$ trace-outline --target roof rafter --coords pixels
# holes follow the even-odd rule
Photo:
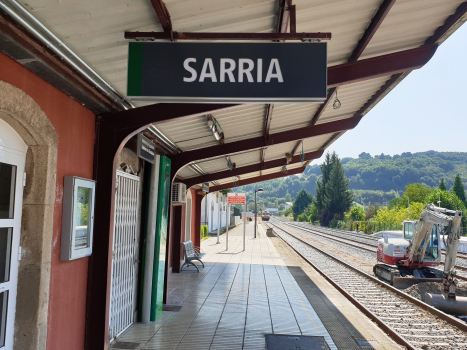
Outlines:
[[[237,168],[232,171],[228,170],[191,178],[182,181],[189,187],[193,186],[193,185],[205,182],[210,182],[212,181],[235,176],[239,176],[245,174],[259,171],[279,167],[286,165],[286,160],[283,158],[265,162],[263,165],[260,163],[255,164]],[[324,151],[321,150],[310,152],[305,154],[304,162],[311,161],[321,157]],[[300,156],[295,156],[289,164],[294,164],[302,162]]]
[[[385,18],[396,1],[397,0],[384,0],[362,36],[349,58],[347,62],[352,62],[357,60],[361,55],[378,29]]]
[[[268,139],[269,138],[269,134],[272,118],[274,106],[274,104],[269,104],[266,113],[265,121],[264,134],[263,132],[264,139]]]
[[[174,167],[180,167],[191,162],[203,159],[207,159],[257,149],[270,145],[274,145],[321,135],[334,133],[340,131],[345,131],[354,128],[360,120],[360,117],[352,117],[346,119],[302,128],[295,130],[291,130],[278,133],[272,134],[270,140],[265,140],[262,136],[253,138],[224,144],[225,145],[213,146],[188,151],[172,156],[172,163]]]
[[[210,192],[214,192],[235,187],[247,185],[254,183],[271,180],[275,179],[289,176],[301,173],[305,170],[306,166],[298,168],[289,170],[287,173],[279,172],[242,180],[238,180],[236,183],[232,182],[216,186],[210,187]]]
[[[161,0],[151,0],[151,3],[161,25],[163,30],[164,30],[164,33],[172,33],[172,25],[170,15],[166,7],[165,3]]]
[[[384,0],[359,41],[350,56],[347,62],[352,62],[357,61],[387,15],[394,4],[396,0]],[[337,92],[338,87],[337,86],[328,90],[328,95],[325,101],[316,112],[311,121],[311,125],[314,125],[322,114],[328,105],[333,96]]]

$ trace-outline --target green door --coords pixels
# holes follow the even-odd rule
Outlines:
[[[157,216],[156,227],[156,236],[154,260],[154,265],[152,287],[151,312],[150,320],[155,321],[162,313],[164,286],[164,277],[166,258],[166,252],[168,229],[168,218],[170,201],[171,177],[171,163],[170,159],[161,155],[160,162],[159,184],[158,195]]]

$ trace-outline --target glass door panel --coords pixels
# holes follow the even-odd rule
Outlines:
[[[14,219],[14,206],[16,174],[16,166],[4,163],[0,163],[0,219]]]
[[[14,314],[16,299],[17,271],[18,266],[16,254],[12,260],[12,253],[17,251],[19,244],[19,236],[21,220],[21,205],[22,191],[21,180],[18,175],[23,172],[24,157],[20,159],[16,156],[4,154],[5,163],[0,162],[0,349],[12,349],[13,344],[14,322]]]

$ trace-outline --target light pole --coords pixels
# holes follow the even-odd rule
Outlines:
[[[410,202],[409,197],[407,197],[408,201],[408,217],[410,221]]]
[[[257,198],[256,196],[257,192],[263,192],[263,188],[257,188],[259,189],[255,190],[255,217],[254,234],[254,238],[256,238],[256,231],[257,227],[256,229],[257,223]]]
[[[439,197],[439,201],[437,202],[439,207],[440,207],[441,200],[440,199],[440,193],[437,193]]]

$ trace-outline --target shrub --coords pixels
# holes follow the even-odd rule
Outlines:
[[[208,226],[206,225],[201,225],[201,238],[207,237],[208,235]]]

